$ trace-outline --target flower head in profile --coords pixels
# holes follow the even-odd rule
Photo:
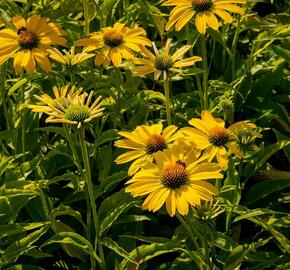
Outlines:
[[[191,66],[196,62],[202,60],[200,56],[195,56],[183,59],[179,59],[192,47],[188,45],[183,46],[177,50],[170,56],[170,49],[172,45],[171,40],[172,39],[168,39],[162,51],[163,52],[159,52],[154,42],[152,42],[153,49],[155,54],[153,54],[143,46],[141,48],[142,54],[147,58],[140,58],[134,59],[134,63],[140,66],[134,68],[132,72],[136,76],[143,76],[154,72],[154,80],[158,80],[162,72],[166,76],[169,71],[177,73],[181,73],[181,68]]]
[[[175,30],[179,31],[189,22],[191,18],[195,16],[195,24],[197,29],[201,34],[205,34],[207,25],[213,29],[217,31],[219,27],[217,16],[219,17],[227,23],[231,23],[233,19],[229,12],[241,14],[243,13],[243,9],[235,4],[245,4],[247,0],[168,0],[163,3],[164,6],[175,6],[170,13],[170,17],[168,22],[166,25],[166,30],[169,30],[175,24]]]
[[[209,201],[219,191],[205,179],[211,179],[224,178],[220,172],[221,166],[217,164],[209,163],[202,163],[203,158],[199,159],[192,153],[184,152],[184,149],[177,146],[154,154],[154,162],[150,162],[132,177],[127,183],[126,192],[130,192],[134,196],[147,196],[142,206],[143,208],[153,212],[158,211],[165,203],[167,211],[170,216],[174,216],[177,210],[182,215],[187,215],[189,209],[189,205],[200,205],[201,200]]]
[[[92,90],[89,95],[86,93],[82,93],[82,88],[76,89],[74,85],[69,92],[68,89],[68,85],[61,88],[60,91],[57,87],[53,88],[55,97],[54,99],[46,94],[40,95],[42,96],[35,95],[35,98],[41,101],[42,105],[29,105],[28,107],[34,112],[38,112],[46,114],[50,116],[46,119],[46,122],[55,123],[62,123],[75,125],[79,128],[83,124],[88,122],[98,117],[102,116],[104,108],[101,108],[101,95],[91,104],[93,94]]]
[[[233,139],[234,140],[229,143],[229,147],[232,152],[239,158],[244,158],[247,154],[251,154],[260,150],[260,149],[255,143],[256,139],[262,137],[261,133],[257,131],[257,128],[255,124],[251,123],[251,126],[249,126],[249,123],[244,124],[238,122],[238,123],[231,125],[231,130]]]
[[[59,24],[51,22],[46,18],[34,15],[27,19],[27,21],[21,16],[16,16],[12,18],[12,22],[16,29],[6,29],[0,30],[0,42],[1,46],[0,51],[0,65],[11,57],[14,58],[13,67],[18,74],[24,68],[29,73],[35,72],[35,64],[38,63],[43,70],[47,72],[51,70],[51,65],[47,55],[47,50],[53,47],[51,45],[66,45],[66,40],[63,36],[67,35],[61,28]]]
[[[208,156],[209,161],[213,160],[216,156],[217,161],[225,168],[227,167],[228,159],[228,149],[233,147],[237,145],[237,143],[234,139],[235,134],[243,130],[255,128],[257,126],[248,121],[244,121],[238,122],[234,124],[227,128],[225,126],[225,122],[221,119],[213,117],[209,111],[202,111],[201,115],[201,119],[195,118],[191,119],[188,123],[194,127],[194,128],[189,127],[181,129],[180,132],[184,134],[196,147],[204,151],[204,155]]]
[[[89,38],[79,40],[74,43],[78,46],[85,46],[89,52],[97,49],[95,62],[97,66],[98,65],[103,64],[106,68],[110,65],[111,61],[115,67],[119,67],[122,63],[122,59],[130,59],[134,57],[134,51],[139,52],[140,50],[140,45],[151,46],[151,42],[145,37],[145,29],[137,27],[135,28],[130,28],[121,23],[115,23],[113,27],[107,27],[103,28],[98,32],[91,33]]]
[[[49,56],[49,57],[58,62],[62,64],[70,67],[75,65],[79,65],[81,63],[94,56],[94,54],[90,53],[89,53],[85,50],[84,50],[80,53],[75,53],[75,48],[73,45],[70,50],[71,51],[66,51],[66,50],[62,52],[55,48],[51,49],[48,50]]]
[[[130,151],[120,155],[115,161],[118,164],[126,163],[131,161],[135,161],[131,165],[127,174],[131,175],[135,174],[148,160],[151,161],[153,160],[153,154],[159,151],[166,149],[180,136],[176,133],[177,127],[173,125],[168,126],[163,130],[163,124],[155,124],[151,126],[142,125],[138,126],[133,132],[121,131],[117,133],[127,139],[122,139],[115,142],[115,146],[126,149],[130,149]]]

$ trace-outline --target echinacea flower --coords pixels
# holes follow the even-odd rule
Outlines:
[[[166,30],[169,30],[175,24],[175,31],[180,31],[190,20],[195,15],[195,24],[197,29],[201,34],[205,34],[207,25],[213,29],[217,31],[219,27],[218,19],[217,19],[216,15],[227,23],[231,23],[233,21],[232,16],[228,13],[231,12],[241,14],[243,13],[243,9],[235,4],[245,4],[247,0],[168,0],[163,3],[164,6],[175,6],[170,13],[170,17],[168,22],[166,25]]]
[[[132,72],[134,76],[143,76],[154,72],[154,80],[158,80],[162,72],[166,76],[169,71],[177,73],[181,73],[181,68],[191,66],[196,62],[202,60],[202,58],[198,56],[195,56],[183,59],[179,59],[192,47],[188,45],[183,46],[177,50],[170,56],[170,49],[172,45],[171,43],[171,39],[168,39],[161,53],[159,51],[153,41],[152,44],[155,55],[153,54],[147,49],[142,45],[141,50],[146,58],[138,58],[132,61],[137,64],[142,66],[135,67]]]
[[[204,154],[208,157],[209,161],[213,160],[216,157],[219,164],[220,164],[225,168],[227,167],[228,159],[228,150],[230,146],[232,147],[236,145],[236,141],[235,141],[233,136],[238,132],[242,130],[255,128],[256,126],[248,121],[244,121],[238,122],[234,124],[227,128],[225,126],[225,122],[221,119],[213,117],[209,111],[202,111],[201,115],[201,119],[195,118],[191,119],[188,123],[194,127],[194,128],[189,127],[181,129],[180,132],[184,134],[188,139],[190,141],[196,145],[200,150],[204,150]]]
[[[138,171],[142,164],[144,165],[148,160],[151,161],[153,160],[153,154],[159,151],[166,149],[181,135],[176,134],[177,127],[173,125],[168,126],[163,131],[163,124],[155,124],[151,126],[142,125],[138,126],[133,132],[121,131],[117,133],[127,139],[122,139],[115,142],[115,146],[126,149],[130,149],[130,151],[120,155],[115,161],[118,164],[126,163],[134,160],[134,161],[129,168],[128,174],[132,175]]]
[[[17,74],[20,72],[23,67],[29,74],[35,72],[35,62],[37,62],[43,70],[47,72],[51,70],[51,65],[47,55],[47,50],[52,47],[52,45],[66,45],[66,39],[62,36],[66,35],[66,32],[62,30],[60,24],[49,22],[48,18],[32,15],[27,21],[21,16],[16,16],[11,19],[16,29],[6,29],[0,30],[0,65],[13,56],[14,60],[13,66]]]
[[[252,124],[250,128],[248,124],[247,125],[236,123],[231,126],[231,130],[233,135],[233,141],[230,142],[229,145],[230,150],[239,158],[243,158],[248,154],[259,151],[261,149],[255,144],[255,140],[262,137],[262,134],[256,130],[256,125]]]
[[[54,88],[55,99],[51,98],[48,94],[44,94],[40,96],[36,95],[34,97],[40,101],[45,105],[29,105],[28,107],[34,112],[44,113],[50,116],[46,120],[47,123],[62,123],[76,125],[79,129],[82,124],[86,123],[98,117],[102,116],[104,108],[101,108],[101,95],[90,105],[94,93],[92,90],[88,96],[87,93],[82,93],[82,88],[76,89],[74,85],[68,93],[68,85],[58,90],[58,88]]]
[[[219,191],[205,179],[211,179],[224,178],[220,172],[221,168],[218,164],[208,163],[201,163],[202,159],[196,159],[195,155],[187,153],[177,147],[158,152],[154,154],[154,162],[149,163],[132,177],[126,184],[125,192],[130,192],[133,197],[148,195],[143,203],[142,207],[154,212],[159,210],[165,202],[167,211],[170,216],[174,216],[177,210],[182,215],[187,215],[189,209],[189,205],[200,205],[201,200],[209,201]]]
[[[97,49],[95,61],[96,65],[103,64],[106,68],[110,65],[111,61],[115,67],[119,67],[122,62],[122,58],[129,59],[134,57],[133,51],[140,52],[140,45],[151,46],[151,42],[145,37],[145,29],[137,27],[135,28],[130,28],[121,23],[115,23],[113,27],[107,27],[103,28],[98,32],[91,33],[89,38],[79,40],[74,43],[78,46],[85,46],[89,52]]]
[[[94,56],[96,54],[89,53],[85,50],[84,50],[80,53],[75,53],[75,48],[73,45],[70,50],[71,51],[64,51],[63,53],[57,49],[56,48],[50,49],[48,50],[49,56],[49,57],[58,62],[64,65],[69,66],[79,65],[81,63]]]

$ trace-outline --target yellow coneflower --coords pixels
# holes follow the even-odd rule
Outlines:
[[[203,111],[201,114],[201,119],[194,118],[189,121],[189,124],[195,128],[190,128],[190,127],[181,129],[180,132],[184,134],[191,142],[195,144],[198,149],[205,150],[204,153],[208,158],[210,162],[215,156],[218,162],[225,168],[228,162],[228,152],[227,150],[231,144],[231,148],[236,145],[236,141],[235,141],[233,136],[238,132],[247,129],[251,129],[257,127],[248,121],[244,121],[238,122],[234,124],[227,128],[225,128],[225,122],[221,119],[213,117],[209,111]]]
[[[168,149],[154,154],[154,162],[150,162],[132,177],[127,183],[126,192],[130,192],[134,197],[147,195],[142,207],[154,212],[160,209],[165,202],[168,214],[173,217],[176,213],[176,209],[182,215],[187,215],[189,209],[189,205],[200,205],[201,200],[209,201],[219,191],[211,184],[204,180],[222,178],[223,176],[220,172],[221,166],[217,164],[205,163],[201,163],[201,159],[196,159],[196,156],[185,152],[181,149],[173,147],[172,149]]]
[[[147,58],[134,59],[133,62],[136,64],[142,65],[133,69],[133,75],[138,76],[143,76],[154,72],[154,80],[158,80],[162,72],[166,76],[169,71],[177,73],[181,73],[181,68],[191,66],[196,62],[202,60],[202,58],[198,56],[195,56],[183,59],[179,59],[192,47],[188,45],[183,46],[177,50],[170,56],[170,49],[172,45],[171,40],[172,39],[168,39],[161,53],[159,51],[153,41],[152,44],[155,55],[153,54],[143,46],[141,48],[142,52]]]
[[[163,3],[163,5],[168,6],[175,6],[170,13],[170,17],[168,22],[166,25],[166,30],[169,30],[175,23],[175,30],[180,31],[190,20],[195,15],[195,24],[197,29],[201,34],[205,34],[207,25],[213,29],[218,30],[219,26],[217,17],[215,16],[217,15],[227,23],[231,23],[233,19],[229,12],[232,12],[242,14],[244,9],[234,4],[245,4],[247,0],[168,0]]]
[[[92,90],[88,96],[85,92],[81,94],[83,88],[76,89],[74,86],[68,93],[68,86],[64,86],[60,91],[56,88],[54,88],[55,99],[51,98],[48,94],[44,94],[41,96],[35,95],[35,98],[42,102],[45,105],[29,105],[28,108],[35,112],[42,112],[50,116],[46,120],[46,122],[55,123],[61,123],[77,125],[78,128],[80,128],[82,124],[86,123],[102,115],[104,108],[100,108],[101,106],[101,95],[90,105],[94,93]]]
[[[157,152],[168,148],[180,135],[176,133],[177,127],[173,125],[169,126],[163,130],[163,124],[154,124],[156,125],[148,126],[144,125],[138,126],[135,130],[131,132],[123,131],[117,133],[127,139],[122,139],[115,142],[115,146],[132,150],[121,155],[114,161],[118,164],[126,163],[134,160],[129,169],[128,174],[132,175],[138,171],[141,165],[146,163],[147,160],[152,161],[153,158],[152,155]]]
[[[127,27],[123,24],[119,23],[115,23],[113,27],[108,27],[102,28],[100,32],[91,33],[89,38],[79,40],[74,43],[78,46],[85,46],[89,52],[97,49],[100,50],[96,52],[96,65],[102,64],[106,67],[110,66],[111,60],[115,67],[119,67],[122,62],[122,58],[130,59],[134,57],[133,51],[140,52],[140,45],[151,46],[151,42],[145,37],[145,30],[142,28],[131,28]]]
[[[64,53],[55,48],[53,49],[48,49],[49,57],[58,62],[64,65],[71,66],[77,65],[81,63],[94,56],[96,54],[89,53],[88,54],[86,50],[84,50],[80,53],[75,53],[75,48],[73,45],[70,50],[71,51],[64,51]]]
[[[233,135],[233,141],[230,142],[229,145],[230,150],[239,158],[243,158],[248,154],[259,151],[260,149],[259,147],[255,145],[255,140],[262,137],[262,134],[256,130],[256,125],[252,124],[249,127],[249,123],[246,125],[238,123],[234,123],[230,128]]]
[[[51,63],[46,55],[49,48],[52,48],[51,45],[66,45],[66,39],[62,36],[66,35],[66,32],[62,30],[59,24],[51,22],[46,18],[35,15],[32,15],[27,21],[21,16],[16,16],[12,18],[12,22],[17,30],[7,29],[0,30],[0,65],[13,56],[14,60],[13,66],[16,72],[19,73],[23,67],[27,72],[32,73],[35,71],[35,61],[39,64],[41,68],[47,72],[51,70]]]

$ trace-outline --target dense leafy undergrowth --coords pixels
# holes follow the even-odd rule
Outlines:
[[[18,269],[179,269],[220,269],[233,270],[290,269],[290,218],[289,214],[290,192],[289,98],[290,22],[288,1],[228,0],[139,0],[0,0],[0,144],[0,269]]]

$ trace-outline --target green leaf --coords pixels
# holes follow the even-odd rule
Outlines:
[[[277,212],[264,208],[266,209],[261,208],[259,209],[255,208],[257,209],[249,210],[245,213],[238,216],[234,219],[234,222],[237,222],[243,219],[247,219],[251,217],[255,217],[263,215],[272,215],[276,213],[278,213]]]
[[[49,224],[49,222],[36,222],[34,223],[18,223],[14,224],[0,225],[0,238],[6,237],[8,236],[12,236],[16,234],[22,233],[27,231],[35,229],[43,226]]]
[[[119,216],[128,210],[135,205],[137,205],[136,202],[137,201],[132,200],[131,202],[123,204],[118,207],[108,215],[107,216],[102,222],[100,226],[100,235],[103,235],[107,229],[108,230],[111,227],[113,223],[117,220]]]
[[[145,242],[150,243],[164,243],[170,241],[170,239],[163,237],[150,237],[138,235],[119,235],[119,237],[121,237],[135,239]]]
[[[11,263],[13,263],[17,261],[18,257],[24,254],[35,247],[33,245],[42,235],[46,233],[46,232],[50,227],[50,225],[46,225],[40,229],[36,231],[31,233],[25,237],[15,242],[7,247],[2,255],[0,259],[0,265],[3,267]]]
[[[80,249],[88,254],[99,262],[100,262],[100,258],[97,256],[91,243],[86,239],[82,236],[74,232],[61,232],[56,234],[48,240],[42,245],[42,247],[55,243],[66,244],[70,244]]]
[[[227,236],[224,234],[220,232],[214,232],[211,234],[212,238],[213,244],[223,250],[228,251],[232,251],[236,248],[238,247],[238,243],[235,242],[231,237]]]
[[[25,84],[27,83],[27,79],[25,78],[24,78],[20,80],[11,87],[8,92],[8,96],[11,96],[14,92],[20,88]]]
[[[5,270],[45,270],[44,268],[37,266],[31,265],[27,265],[17,264],[19,265],[15,265],[8,268]]]
[[[280,56],[284,58],[286,61],[290,62],[290,50],[287,49],[280,46],[274,45],[271,46],[272,48],[275,52],[276,53]]]
[[[106,237],[105,238],[101,240],[101,243],[108,248],[112,250],[119,255],[131,262],[135,264],[138,264],[135,261],[130,258],[130,256],[126,250],[125,250],[121,247],[114,241],[110,238]]]
[[[103,144],[107,142],[109,142],[116,139],[119,135],[117,134],[118,130],[114,129],[110,129],[105,131],[97,138],[95,142],[95,146],[98,147]]]
[[[264,198],[269,195],[280,190],[282,190],[290,186],[290,182],[288,178],[284,179],[266,180],[265,180],[250,187],[246,194],[245,201],[246,204],[249,205],[259,200]]]
[[[246,166],[244,171],[244,175],[248,178],[247,179],[251,177],[254,173],[258,171],[268,159],[278,151],[283,148],[290,144],[290,141],[284,140],[268,146],[263,149],[259,152],[252,156],[251,160]]]
[[[212,28],[208,28],[207,31],[212,38],[223,46],[226,51],[231,58],[233,57],[233,56],[230,50],[226,44],[226,41],[225,41],[223,36],[222,33],[216,31],[211,29]]]
[[[129,253],[129,257],[133,260],[137,261],[140,265],[141,264],[155,257],[160,255],[178,251],[181,248],[179,248],[177,243],[171,241],[169,242],[157,244],[156,243],[148,245],[143,245],[139,246]],[[126,267],[128,263],[128,259],[124,259],[121,263],[122,269],[128,269]]]

